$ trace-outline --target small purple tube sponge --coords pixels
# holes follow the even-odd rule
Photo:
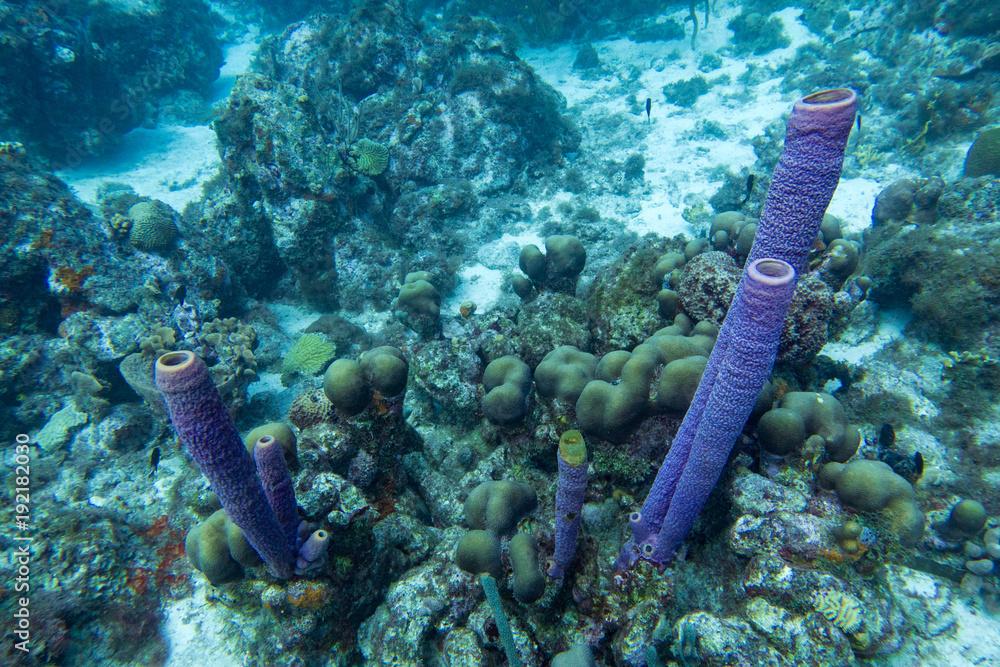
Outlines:
[[[586,444],[580,431],[571,430],[561,435],[557,459],[559,471],[556,498],[556,520],[555,547],[552,561],[548,570],[548,575],[554,578],[562,577],[575,555],[577,539],[581,521],[581,511],[586,493],[588,470]]]
[[[254,447],[253,456],[258,475],[269,504],[279,524],[283,529],[290,552],[294,553],[298,547],[298,529],[300,522],[293,483],[287,467],[282,447],[272,435],[265,435],[258,439]]]
[[[321,529],[313,532],[298,550],[298,556],[296,564],[296,574],[302,575],[315,570],[321,567],[326,563],[329,543],[329,533]]]
[[[179,437],[206,477],[230,519],[242,530],[247,540],[277,577],[286,578],[292,576],[294,560],[285,535],[269,504],[263,488],[257,477],[254,464],[233,423],[203,361],[189,350],[165,353],[157,361],[155,367],[155,381],[167,405],[171,420]]]
[[[796,273],[803,270],[826,210],[838,182],[846,142],[853,124],[857,100],[853,90],[837,89],[810,94],[795,104],[789,123],[784,150],[776,168],[744,273],[689,409],[660,468],[641,510],[629,516],[633,537],[620,552],[617,567],[628,567],[641,557],[660,563],[667,562],[690,528],[711,491],[771,369],[782,324],[796,283]]]

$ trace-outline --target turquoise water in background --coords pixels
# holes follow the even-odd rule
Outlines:
[[[999,11],[993,3],[853,1],[539,2],[298,0],[294,3],[175,0],[84,2],[0,2],[0,402],[5,441],[2,595],[4,665],[979,665],[1000,662],[997,567],[1000,560],[1000,261]],[[745,302],[762,245],[777,259],[793,255],[794,294]],[[669,550],[654,552],[657,535],[679,534]],[[834,114],[853,93],[857,109]]]

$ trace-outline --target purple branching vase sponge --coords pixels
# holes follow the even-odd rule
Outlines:
[[[572,430],[566,432],[561,436],[558,448],[558,475],[556,499],[556,522],[554,555],[548,570],[549,577],[557,578],[563,576],[575,554],[578,534],[581,521],[581,512],[586,493],[588,470],[586,444],[580,431]]]
[[[690,407],[659,470],[641,510],[630,514],[632,537],[622,550],[617,563],[619,568],[630,567],[639,557],[665,564],[686,535],[717,480],[734,443],[773,364],[782,325],[798,274],[803,271],[826,209],[837,186],[847,140],[854,122],[857,101],[853,90],[837,89],[810,94],[795,103],[789,122],[783,153],[775,170],[744,273]]]
[[[255,469],[254,463],[234,425],[203,361],[189,350],[165,353],[157,361],[155,367],[156,384],[166,402],[172,423],[180,439],[209,482],[230,519],[242,530],[247,539],[276,577],[287,578],[293,574],[295,552],[289,548],[288,539],[271,508]]]

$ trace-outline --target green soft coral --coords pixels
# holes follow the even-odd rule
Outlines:
[[[301,336],[292,346],[284,358],[282,369],[284,373],[291,374],[313,375],[323,371],[327,364],[335,355],[336,349],[334,344],[321,334],[315,333],[308,333]]]
[[[389,154],[388,148],[384,145],[368,139],[364,138],[356,142],[350,149],[350,162],[352,167],[359,172],[368,176],[376,176],[384,172],[388,166]]]

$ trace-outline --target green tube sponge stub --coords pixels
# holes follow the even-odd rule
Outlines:
[[[571,430],[563,433],[560,439],[558,447],[559,457],[568,464],[574,466],[579,466],[585,463],[587,459],[587,450],[585,441],[581,432],[577,430]]]
[[[496,577],[501,576],[502,572],[500,553],[500,541],[493,532],[485,530],[471,530],[464,535],[457,545],[455,559],[457,564],[462,570],[475,575],[486,573]]]
[[[540,569],[538,562],[537,546],[534,537],[525,533],[519,533],[510,540],[509,550],[511,565],[513,573],[511,585],[515,599],[523,603],[531,603],[537,600],[544,594],[545,586],[545,578]]]

